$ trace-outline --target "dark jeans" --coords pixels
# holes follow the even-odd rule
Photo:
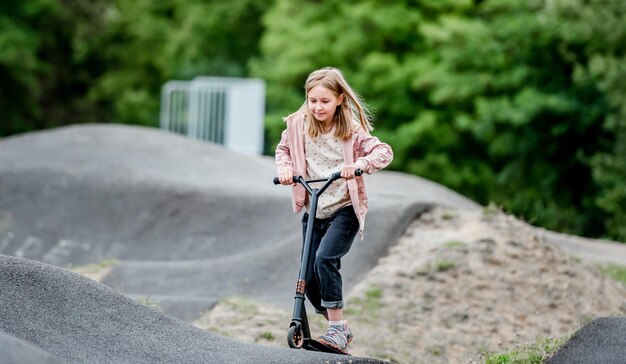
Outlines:
[[[306,278],[307,284],[306,295],[318,313],[323,313],[328,308],[343,308],[342,281],[340,272],[341,258],[347,254],[359,229],[359,223],[352,206],[347,206],[338,211],[334,216],[326,219],[315,219],[312,238],[313,252],[310,256]],[[308,213],[305,213],[302,220],[303,242],[305,237],[308,223]]]

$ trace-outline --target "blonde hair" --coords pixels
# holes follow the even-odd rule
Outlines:
[[[333,117],[333,123],[336,125],[334,135],[337,137],[345,140],[351,136],[352,132],[352,121],[356,119],[362,128],[369,132],[373,130],[371,115],[367,106],[361,98],[354,92],[345,79],[342,73],[339,69],[331,67],[324,67],[311,73],[308,77],[305,84],[306,97],[304,104],[308,121],[308,127],[307,132],[310,137],[318,137],[324,132],[322,123],[314,122],[314,118],[307,106],[308,94],[310,90],[319,85],[329,90],[337,97],[344,95],[344,100],[337,108]]]

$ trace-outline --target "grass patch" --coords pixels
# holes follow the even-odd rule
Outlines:
[[[441,260],[436,262],[434,267],[437,272],[441,272],[450,270],[455,268],[456,267],[456,263],[452,261],[445,260]]]
[[[249,317],[254,316],[259,313],[259,308],[257,303],[251,300],[244,297],[236,296],[232,296],[223,300],[222,303],[231,310],[240,314]]]
[[[488,205],[483,208],[483,217],[487,218],[488,219],[492,218],[499,214],[503,211],[501,207],[497,205],[493,202],[490,202]]]
[[[459,248],[464,248],[468,245],[462,242],[458,241],[451,240],[453,241],[449,241],[443,244],[443,247],[448,248],[454,249]]]
[[[155,301],[151,300],[150,296],[149,295],[144,297],[139,298],[135,298],[135,301],[157,311],[162,312],[164,311],[162,309]]]
[[[626,267],[618,265],[612,264],[602,266],[598,267],[599,271],[605,275],[623,284],[626,284]]]
[[[442,219],[445,220],[452,220],[456,218],[457,217],[457,213],[450,211],[445,211],[441,216]]]
[[[365,295],[368,300],[369,301],[380,300],[378,299],[382,298],[382,290],[379,288],[375,288],[368,290],[365,294]]]
[[[259,335],[259,338],[269,341],[273,341],[276,340],[276,336],[271,332],[264,332]]]
[[[517,348],[509,352],[497,353],[491,353],[486,356],[485,360],[485,364],[541,364],[551,356],[566,342],[570,339],[571,335],[560,338],[544,338],[538,339],[534,342]]]
[[[96,263],[89,264],[80,266],[76,266],[68,265],[67,269],[79,274],[86,274],[95,273],[103,269],[114,266],[118,263],[116,259],[110,258]]]
[[[377,287],[374,287],[365,292],[364,297],[353,298],[348,306],[343,311],[348,315],[353,316],[355,320],[370,322],[374,322],[378,317],[380,313],[380,309],[383,307],[382,298],[383,293],[381,289]]]
[[[414,273],[415,277],[427,276],[428,275],[439,272],[443,272],[451,270],[457,267],[457,263],[453,261],[449,260],[442,259],[432,262],[421,267]]]

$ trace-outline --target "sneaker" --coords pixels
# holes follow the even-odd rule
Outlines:
[[[346,338],[348,346],[352,341],[353,339],[353,335],[348,325],[346,320],[344,320],[344,334]]]
[[[343,321],[344,325],[344,329],[343,331],[347,341],[347,345],[351,343],[353,339],[353,335],[351,331],[348,326],[347,320],[345,320]],[[316,311],[320,314],[328,321],[328,316],[327,311],[322,312],[318,311]]]
[[[346,354],[349,354],[348,347],[348,342],[346,336],[343,331],[338,330],[333,327],[329,327],[325,334],[319,337],[318,341],[325,345],[329,346],[338,350]]]

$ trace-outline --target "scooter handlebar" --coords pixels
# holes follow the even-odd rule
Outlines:
[[[341,178],[341,176],[340,172],[335,172],[329,177],[321,179],[318,180],[320,181],[327,180],[331,178],[334,180]],[[361,176],[364,172],[360,169],[356,169],[355,172],[355,176]],[[298,183],[300,180],[300,176],[293,176],[293,183]],[[274,177],[273,182],[276,185],[280,184],[280,181],[278,177]]]

